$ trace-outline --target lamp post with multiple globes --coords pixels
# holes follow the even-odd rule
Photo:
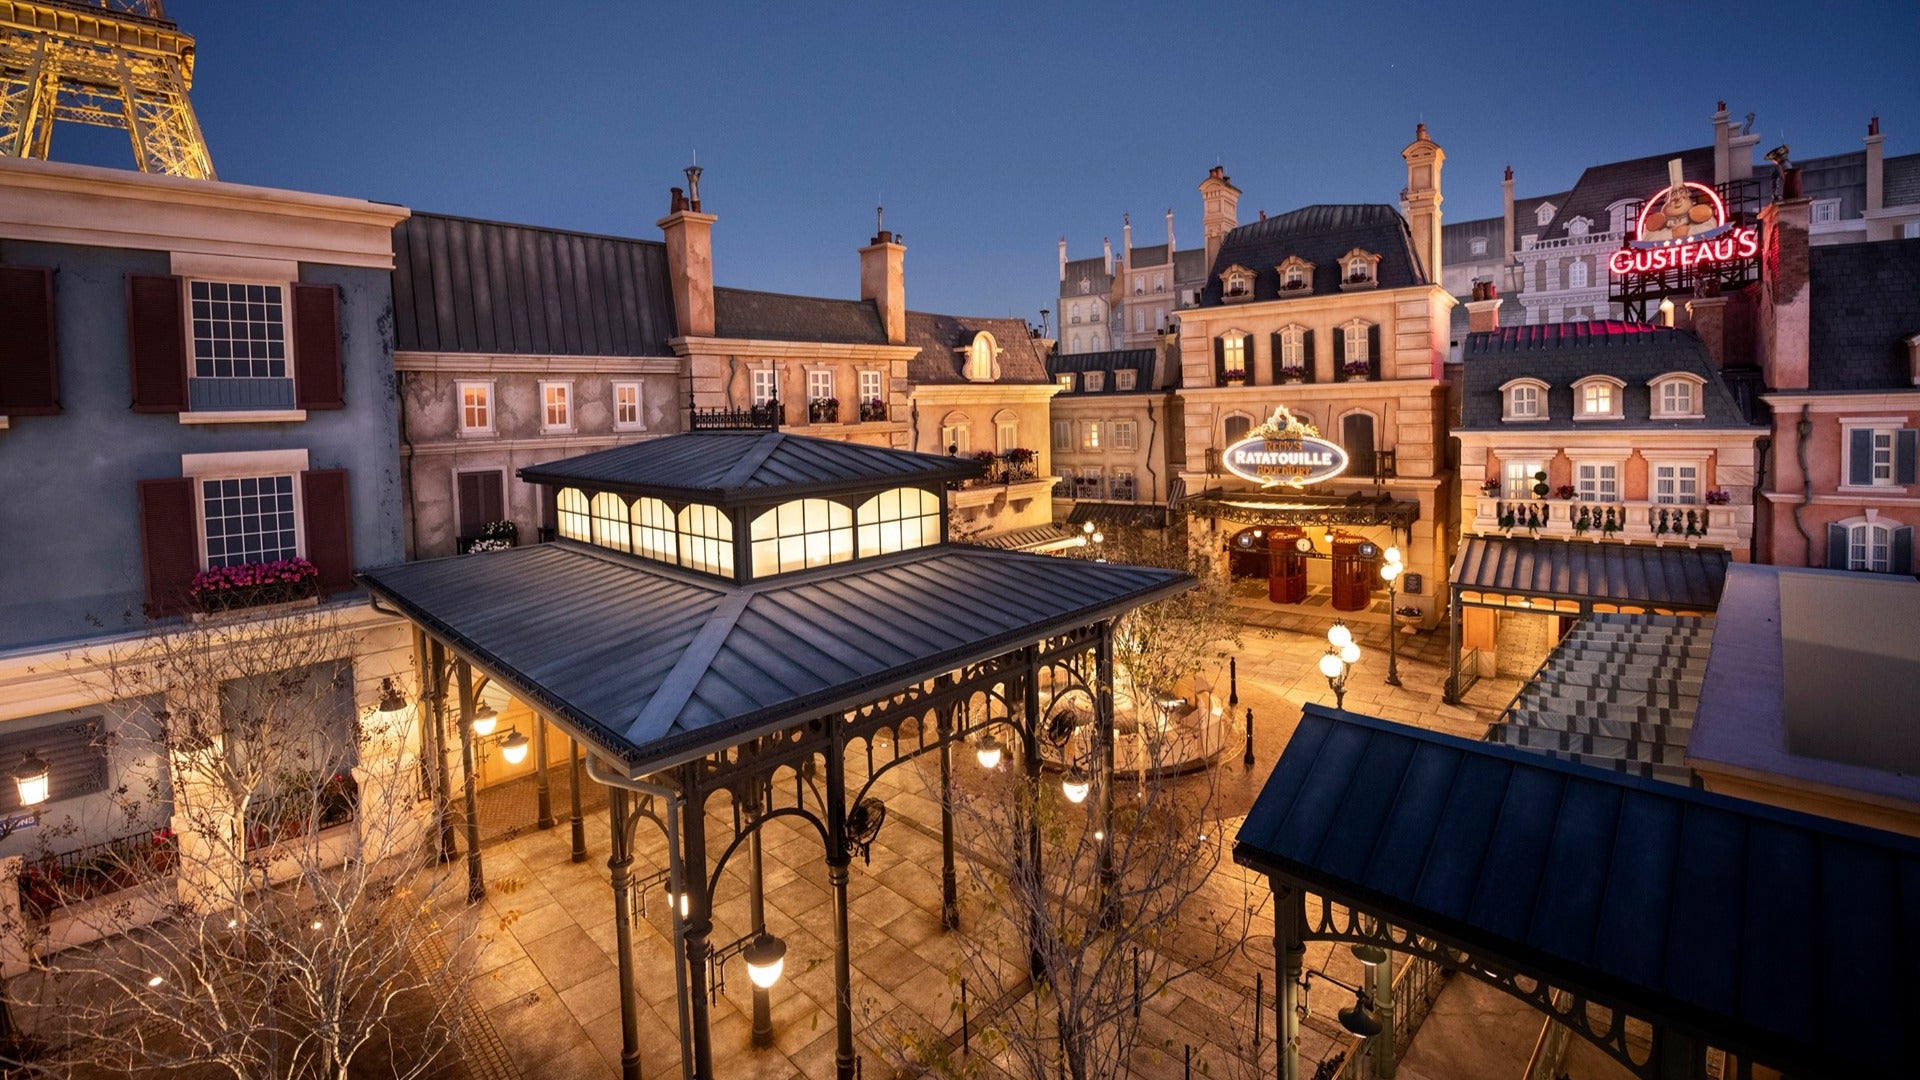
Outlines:
[[[1361,650],[1343,620],[1336,620],[1327,633],[1329,647],[1319,662],[1319,671],[1327,678],[1330,687],[1336,695],[1336,709],[1344,709],[1344,694],[1352,666],[1358,662],[1361,656]]]
[[[1384,553],[1385,561],[1379,571],[1381,577],[1386,581],[1389,592],[1389,669],[1385,681],[1387,685],[1397,687],[1402,686],[1397,670],[1397,581],[1405,569],[1399,549],[1395,546],[1389,546]]]

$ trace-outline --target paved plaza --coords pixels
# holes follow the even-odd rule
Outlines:
[[[470,986],[471,1016],[480,1021],[466,1069],[471,1076],[580,1077],[617,1075],[621,1038],[605,809],[588,811],[589,859],[573,864],[563,808],[561,828],[526,831],[483,849],[489,894],[479,914],[494,937]],[[890,1076],[901,1031],[959,1041],[958,976],[964,966],[960,943],[939,926],[939,811],[930,761],[883,776],[876,788],[890,813],[867,863],[855,861],[849,887],[855,1018],[864,1070]],[[751,999],[743,965],[733,959],[710,1014],[716,1073],[727,1078],[831,1077],[834,1053],[831,904],[818,837],[789,819],[768,824],[765,845],[768,929],[788,941],[786,973],[772,993],[773,1047],[750,1049]],[[1264,973],[1271,1002],[1271,898],[1263,880],[1247,877],[1223,853],[1202,903],[1248,915],[1250,939],[1229,961],[1178,981],[1148,1001],[1133,1073],[1144,1078],[1181,1076],[1188,1044],[1213,1076],[1255,1075],[1230,1044],[1248,1038],[1255,973]],[[1249,769],[1230,753],[1220,769],[1219,839],[1230,840],[1306,702],[1334,702],[1318,667],[1326,623],[1279,615],[1247,628],[1237,651],[1241,708],[1254,710],[1256,763]],[[1440,704],[1445,635],[1420,634],[1402,642],[1401,688],[1385,687],[1386,630],[1382,624],[1355,628],[1364,653],[1346,692],[1349,709],[1476,738],[1517,687],[1488,679],[1475,687],[1464,709]],[[675,1014],[674,963],[665,890],[657,883],[647,893],[634,941],[641,999],[640,1030],[647,1076],[678,1075],[681,1051]],[[1303,1036],[1303,1060],[1315,1062],[1350,1044],[1330,1015],[1346,1001],[1339,990],[1317,988]],[[741,937],[748,926],[746,882],[737,859],[724,876],[714,906],[714,947]],[[1308,966],[1354,983],[1361,970],[1345,949],[1310,943]],[[974,1032],[989,1021],[1000,999],[1020,997],[1023,986],[969,987]],[[642,879],[666,866],[662,834],[642,823],[635,876]],[[982,923],[961,869],[963,932]],[[727,835],[733,825],[722,800],[710,808],[710,835]],[[564,778],[555,776],[556,800],[564,806]]]

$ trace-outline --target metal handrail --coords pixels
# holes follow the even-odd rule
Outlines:
[[[1481,669],[1482,650],[1478,647],[1471,647],[1461,656],[1460,675],[1452,689],[1451,700],[1457,700],[1464,696],[1483,676]],[[1471,673],[1467,672],[1470,665]]]
[[[1488,726],[1482,741],[1495,742],[1497,729],[1505,723],[1520,699],[1544,673],[1565,646],[1568,639],[1587,620],[1583,618],[1558,641],[1532,673],[1523,680],[1519,689]]]

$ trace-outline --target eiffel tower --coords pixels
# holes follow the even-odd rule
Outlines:
[[[69,121],[127,130],[141,171],[214,180],[211,159],[188,97],[194,62],[194,42],[165,17],[162,0],[0,0],[0,156],[46,159],[54,122]]]

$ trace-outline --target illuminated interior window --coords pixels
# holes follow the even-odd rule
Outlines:
[[[563,488],[556,494],[557,534],[564,538],[591,543],[591,536],[588,499],[581,490],[573,488]]]
[[[971,381],[991,381],[994,377],[994,361],[998,348],[991,334],[981,331],[975,338],[969,349],[967,376]]]
[[[629,522],[627,505],[621,497],[615,494],[603,492],[595,495],[590,502],[592,543],[628,553],[632,550],[631,529]]]
[[[883,492],[863,502],[856,512],[858,555],[862,558],[926,546],[940,542],[940,498],[933,493],[916,488],[899,488]],[[759,558],[756,550],[756,571]]]
[[[846,505],[822,499],[803,499],[788,502],[757,516],[750,526],[753,573],[756,578],[812,567],[848,561],[853,558],[853,513]]]
[[[1534,490],[1536,484],[1545,482],[1537,479],[1537,474],[1545,473],[1545,462],[1538,460],[1508,460],[1503,463],[1503,497],[1510,499],[1527,499],[1536,497]]]
[[[690,504],[680,510],[677,516],[679,556],[679,564],[685,567],[730,578],[735,576],[732,520],[715,507],[704,504]]]
[[[667,504],[656,498],[646,497],[638,500],[632,505],[630,517],[634,553],[668,563],[677,563],[677,549],[675,515]]]

